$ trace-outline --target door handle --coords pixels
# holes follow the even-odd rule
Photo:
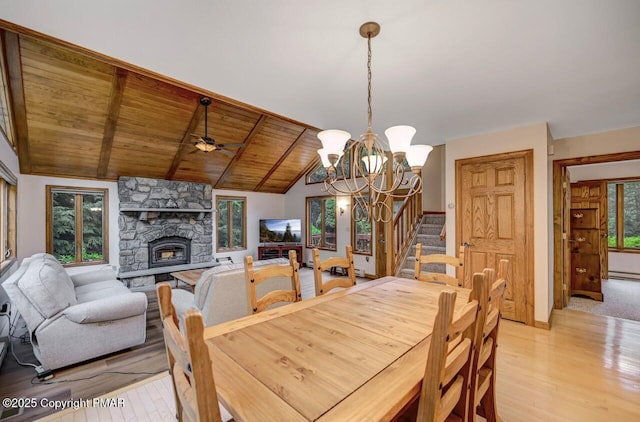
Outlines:
[[[580,274],[588,272],[587,271],[587,269],[585,268],[576,268],[576,273]]]
[[[578,237],[574,240],[577,242],[583,242],[587,239],[583,237]]]
[[[575,218],[583,218],[584,214],[582,213],[575,213],[571,215]]]
[[[469,242],[464,242],[462,246],[467,247],[475,246],[475,245]]]

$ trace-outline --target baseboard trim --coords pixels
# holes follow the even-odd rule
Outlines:
[[[549,319],[547,322],[534,320],[534,327],[537,328],[548,330],[550,330],[552,325],[553,309],[550,315],[549,314]]]

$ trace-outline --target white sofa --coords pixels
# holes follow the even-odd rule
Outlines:
[[[187,309],[199,309],[203,316],[206,327],[243,317],[251,314],[251,308],[248,299],[247,288],[245,280],[244,262],[232,264],[224,264],[205,271],[197,283],[193,293],[183,289],[172,289],[172,301],[178,315],[181,316]],[[274,277],[257,286],[257,294],[260,296],[271,290],[286,289],[291,290],[291,279],[287,277]],[[254,262],[254,267],[259,267],[265,265],[290,265],[289,260],[284,258],[276,258]]]
[[[12,302],[12,308],[19,311],[28,327],[35,356],[45,369],[55,369],[144,343],[146,335],[146,321],[147,297],[143,292],[133,293],[118,280],[113,270],[109,267],[70,276],[53,255],[41,253],[24,259],[16,272],[2,284]]]

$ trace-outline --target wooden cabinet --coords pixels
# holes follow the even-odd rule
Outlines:
[[[571,208],[570,213],[570,223],[571,273],[571,295],[578,294],[588,296],[594,299],[602,301],[603,297],[601,287],[600,233],[599,214],[597,208]]]
[[[267,245],[263,246],[258,246],[258,259],[261,260],[284,257],[282,258],[288,258],[288,254],[290,250],[295,250],[297,258],[298,263],[302,265],[302,245]]]

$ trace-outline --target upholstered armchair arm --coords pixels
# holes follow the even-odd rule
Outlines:
[[[117,276],[115,272],[111,266],[106,265],[98,269],[91,271],[70,275],[70,277],[75,287],[76,287],[96,282],[108,280],[116,280]]]
[[[80,324],[104,322],[127,318],[143,314],[147,308],[147,296],[141,292],[113,296],[71,306],[65,309],[62,313],[66,318],[73,322]]]

